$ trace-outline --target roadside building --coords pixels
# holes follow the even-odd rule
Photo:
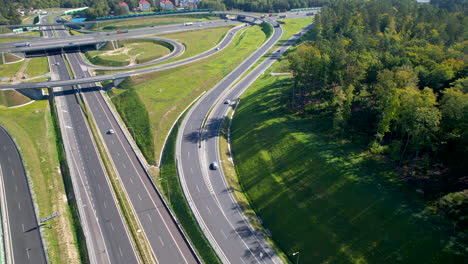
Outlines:
[[[118,5],[123,8],[127,11],[128,14],[129,11],[129,5],[125,2],[119,2]]]
[[[139,3],[139,7],[140,11],[145,12],[146,12],[150,11],[151,7],[150,3],[148,1],[144,0],[140,0]]]
[[[161,8],[164,10],[170,10],[174,9],[174,5],[171,1],[167,0],[161,0],[160,3]]]

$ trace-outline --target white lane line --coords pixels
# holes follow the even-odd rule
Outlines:
[[[125,169],[126,167],[126,166],[123,162],[122,165]]]
[[[22,229],[24,233],[25,231],[24,224],[22,224]]]
[[[118,152],[116,152],[117,156],[121,157],[120,156],[120,153]]]
[[[98,188],[101,192],[101,187],[99,183],[98,186]]]
[[[106,202],[104,200],[103,204],[106,209],[107,207]]]
[[[191,173],[193,174],[193,170],[194,169],[190,168]]]
[[[140,195],[141,194],[137,194],[140,201],[142,200],[142,199]]]
[[[113,140],[110,140],[113,145],[115,144]]]
[[[226,240],[227,238],[227,236],[223,230],[221,229],[220,231],[221,233],[225,238]]]
[[[246,263],[242,258],[241,256],[240,259],[242,262],[242,263],[246,264]]]
[[[161,237],[162,236],[158,236],[160,241],[163,246],[165,246],[165,245]]]
[[[122,251],[120,247],[119,248],[119,253],[122,258],[123,256]]]
[[[149,219],[151,223],[152,221],[150,214],[148,212],[147,216]]]
[[[21,206],[19,201],[18,204],[19,211],[21,211]]]
[[[129,178],[131,183],[133,184],[134,183],[132,177]]]
[[[187,152],[188,157],[190,157],[190,152]]]
[[[113,231],[115,230],[113,225],[111,221],[110,224],[110,225]]]
[[[210,209],[207,205],[206,207],[207,209],[209,214],[211,215],[212,214]]]
[[[200,191],[198,184],[197,186],[196,184],[196,188],[199,193]]]
[[[31,249],[27,248],[26,247],[27,258],[30,259],[29,250]]]

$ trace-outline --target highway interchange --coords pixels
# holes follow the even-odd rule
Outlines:
[[[82,96],[90,114],[94,120],[103,142],[135,214],[149,244],[156,263],[200,263],[199,259],[147,172],[146,163],[132,141],[123,125],[95,82],[120,79],[133,75],[176,67],[210,56],[226,47],[243,26],[239,26],[232,29],[218,45],[211,50],[187,59],[163,65],[106,75],[92,76],[88,69],[94,67],[85,61],[78,52],[69,52],[63,55],[49,55],[49,62],[54,81],[49,82],[2,85],[0,89],[59,87],[54,93],[68,162],[72,173],[73,185],[85,234],[91,263],[137,263],[141,261],[136,252],[135,247],[109,182],[84,113],[78,100]],[[226,99],[237,99],[243,91],[297,40],[298,36],[292,38],[269,56],[246,76],[241,78],[281,37],[283,32],[281,27],[275,27],[272,36],[254,53],[198,101],[184,119],[177,139],[176,158],[184,193],[201,228],[223,263],[283,263],[261,234],[253,229],[230,193],[221,170],[209,170],[208,166],[211,161],[219,160],[218,141],[219,128],[230,106],[222,103]],[[120,34],[113,36],[117,39],[149,34],[149,30],[172,31],[188,30],[180,25],[132,31],[126,36]],[[66,43],[70,43],[65,31],[58,29],[55,34]],[[171,42],[176,47],[167,59],[181,54],[177,43]],[[74,79],[70,76],[64,58],[68,60]],[[51,30],[46,30],[46,37],[54,37]],[[226,25],[221,20],[209,26]],[[80,43],[80,36],[70,37]],[[198,135],[196,141],[189,135]],[[108,133],[111,128],[115,133]],[[206,117],[206,125],[202,124]],[[94,38],[94,43],[100,42]]]

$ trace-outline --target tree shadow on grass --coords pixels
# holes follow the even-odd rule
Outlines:
[[[393,172],[390,164],[366,152],[363,146],[326,133],[330,121],[321,116],[310,116],[301,118],[290,113],[286,106],[289,90],[284,86],[289,83],[280,81],[264,87],[243,98],[234,120],[232,132],[234,158],[239,170],[242,187],[253,202],[251,205],[264,221],[264,225],[273,232],[285,251],[289,252],[301,248],[304,261],[313,263],[322,262],[330,258],[347,259],[360,255],[369,262],[382,262],[385,256],[395,256],[385,261],[395,262],[402,257],[394,252],[409,250],[404,245],[411,245],[413,254],[404,255],[402,261],[409,261],[417,255],[424,256],[423,263],[434,257],[446,256],[442,251],[444,242],[448,237],[429,222],[417,216],[424,208],[424,204],[415,193],[408,191],[401,183]],[[364,248],[375,247],[376,254]],[[313,247],[320,248],[320,252],[313,254]],[[268,153],[268,159],[258,153]],[[244,230],[241,230],[244,235],[250,234]],[[345,245],[346,252],[341,251]]]

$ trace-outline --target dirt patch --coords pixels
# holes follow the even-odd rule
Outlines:
[[[20,81],[28,78],[28,76],[26,72],[26,70],[30,61],[30,59],[25,59],[25,62],[15,75],[14,75],[10,78],[10,82],[18,82]]]

